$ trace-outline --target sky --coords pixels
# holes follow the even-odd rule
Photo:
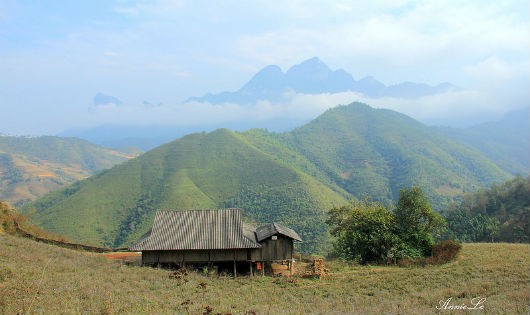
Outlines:
[[[131,1],[123,0],[60,1],[32,1],[0,0],[0,133],[18,135],[55,134],[70,128],[95,126],[101,124],[125,124],[200,125],[294,118],[301,120],[314,118],[328,108],[361,100],[373,106],[395,109],[427,123],[460,124],[464,121],[478,122],[530,104],[530,1],[412,1],[392,0],[370,1],[196,1],[174,0]],[[406,81],[434,84],[447,81],[459,87],[459,91],[414,100],[392,99],[371,99],[352,93],[313,95],[293,95],[291,99],[281,104],[262,102],[252,107],[231,104],[183,103],[189,97],[238,89],[260,69],[273,63],[284,69],[317,55],[332,69],[345,69],[357,80],[370,75],[388,85]],[[93,99],[98,92],[119,98],[124,104],[94,109]],[[162,106],[145,106],[145,101]]]

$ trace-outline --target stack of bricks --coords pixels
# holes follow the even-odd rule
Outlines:
[[[313,262],[313,273],[314,275],[319,277],[319,279],[323,279],[322,278],[325,274],[326,270],[324,266],[324,262],[323,259],[315,259]]]

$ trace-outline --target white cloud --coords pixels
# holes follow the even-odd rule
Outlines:
[[[458,90],[441,94],[414,99],[384,98],[371,98],[352,92],[313,95],[293,93],[284,96],[284,101],[277,103],[261,101],[251,106],[227,103],[219,105],[215,105],[203,102],[191,102],[170,106],[166,105],[154,108],[134,106],[108,107],[93,113],[91,119],[93,123],[116,123],[116,117],[120,117],[120,124],[132,124],[147,125],[154,124],[188,126],[201,126],[216,125],[220,127],[229,125],[233,126],[239,124],[246,126],[253,124],[266,127],[277,128],[276,120],[293,123],[286,123],[284,128],[296,126],[314,119],[328,109],[340,105],[345,105],[357,101],[366,103],[373,107],[391,109],[408,115],[418,120],[433,124],[464,121],[477,122],[487,119],[493,119],[510,110],[517,108],[516,104],[503,104],[505,107],[499,107],[499,102],[503,101],[503,96],[490,95],[480,91]]]
[[[342,23],[316,23],[312,25],[292,26],[261,33],[245,34],[239,37],[238,46],[242,55],[250,56],[261,62],[272,62],[277,56],[291,64],[309,56],[317,55],[343,67],[355,74],[360,71],[362,75],[372,74],[381,79],[392,82],[423,79],[426,73],[435,78],[430,83],[438,81],[453,81],[454,77],[463,74],[457,69],[473,59],[496,55],[527,56],[530,49],[530,25],[525,13],[516,11],[518,9],[530,9],[528,5],[510,10],[505,3],[467,2],[463,3],[431,1],[429,2],[412,2],[409,6],[402,4],[389,7],[375,5],[350,15],[348,20],[339,19]],[[409,77],[403,79],[403,72],[407,72]],[[444,71],[445,78],[436,74]]]
[[[512,65],[497,57],[489,57],[481,61],[477,64],[469,66],[464,67],[465,73],[473,79],[479,81],[487,80],[489,78],[495,78],[503,81],[511,79],[521,73],[521,69],[527,73],[530,73],[528,67],[517,65]],[[528,64],[528,61],[525,63]]]
[[[327,108],[357,100],[381,107],[391,107],[422,119],[467,115],[482,111],[499,112],[528,103],[530,79],[530,1],[393,1],[314,1],[292,0],[268,1],[179,1],[161,0],[132,1],[120,0],[113,4],[95,3],[90,13],[81,12],[74,3],[60,12],[51,11],[47,5],[0,2],[0,21],[5,34],[0,40],[1,108],[17,126],[25,124],[34,129],[36,124],[28,122],[27,113],[53,118],[53,128],[64,128],[57,114],[73,108],[86,114],[87,103],[98,90],[112,90],[130,104],[154,99],[167,104],[209,92],[236,90],[258,70],[269,64],[279,64],[283,69],[317,55],[333,68],[344,68],[357,79],[369,74],[387,84],[409,81],[417,81],[432,84],[447,81],[468,89],[413,101],[393,99],[366,99],[351,93],[324,95],[292,95],[289,102],[274,104],[263,102],[251,108],[230,104],[219,106],[206,104],[163,106],[149,110],[125,105],[92,115],[89,122],[142,122],[179,124],[247,120],[261,121],[278,118],[314,117]],[[51,17],[57,17],[68,27],[58,27],[46,22]],[[95,24],[92,12],[102,12]],[[63,125],[75,123],[73,115]],[[77,123],[83,123],[85,117],[79,116]],[[41,30],[35,33],[36,24]]]

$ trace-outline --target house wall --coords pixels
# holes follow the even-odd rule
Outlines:
[[[180,264],[189,262],[192,263],[216,262],[243,261],[264,261],[289,260],[293,258],[294,243],[292,239],[278,234],[276,240],[269,238],[261,242],[262,248],[253,249],[201,250],[174,250],[152,251],[142,251],[142,264],[171,263]]]
[[[252,250],[242,249],[238,249],[234,250],[193,250],[179,251],[175,250],[153,251],[142,251],[142,263],[145,264],[168,263],[174,263],[179,264],[189,262],[207,262],[238,261],[243,261],[252,260]]]
[[[259,243],[262,245],[261,252],[261,259],[265,261],[283,260],[287,260],[292,259],[293,255],[294,244],[292,239],[281,235],[277,235],[277,240],[273,240],[271,237]]]

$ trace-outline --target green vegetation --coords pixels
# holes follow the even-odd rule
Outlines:
[[[347,106],[339,106],[329,110],[308,124],[290,132],[278,135],[293,150],[303,156],[318,168],[326,177],[328,181],[335,183],[350,194],[359,199],[366,197],[390,205],[398,199],[400,189],[416,186],[421,187],[437,211],[445,209],[455,197],[466,191],[474,191],[480,187],[486,187],[499,180],[506,180],[511,176],[501,169],[477,151],[441,135],[433,129],[422,124],[409,117],[391,110],[375,109],[361,103],[354,103]]]
[[[526,178],[518,176],[513,179],[497,185],[493,185],[490,189],[482,189],[475,193],[464,195],[463,200],[458,204],[454,204],[449,210],[444,213],[449,227],[448,236],[462,241],[473,242],[491,242],[495,241],[512,242],[530,242],[530,176]]]
[[[331,209],[329,213],[329,217],[327,221],[331,228],[330,232],[335,238],[334,250],[337,256],[349,261],[354,261],[362,263],[386,261],[393,258],[391,253],[397,248],[399,241],[396,232],[395,216],[382,205],[376,202],[355,201],[348,205]]]
[[[445,221],[442,216],[433,211],[427,199],[420,188],[415,187],[401,190],[398,203],[394,212],[397,234],[403,246],[404,255],[410,257],[424,257],[431,254],[431,249],[434,243],[434,237],[439,236],[445,227]]]
[[[296,228],[302,238],[310,240],[304,250],[315,252],[318,242],[326,238],[327,229],[322,224],[322,212],[334,203],[344,203],[347,199],[324,184],[253,146],[241,135],[225,129],[214,132],[190,135],[150,151],[139,157],[78,183],[78,187],[73,194],[65,189],[50,194],[33,203],[28,207],[37,210],[32,219],[48,229],[67,235],[81,242],[111,246],[127,245],[136,240],[149,229],[156,209],[175,209],[237,207],[247,208],[248,220],[264,223],[273,220]],[[81,224],[71,225],[72,219]]]
[[[109,168],[130,158],[126,154],[97,146],[83,140],[72,138],[64,138],[47,136],[41,137],[16,137],[0,136],[0,199],[6,200],[15,206],[19,206],[42,196],[46,193],[52,191],[102,170]]]
[[[455,313],[449,310],[436,310],[441,301],[451,298],[451,305],[470,305],[473,298],[484,298],[484,314],[525,314],[529,312],[530,282],[530,246],[526,244],[464,244],[461,254],[451,263],[421,267],[373,266],[348,265],[338,262],[325,262],[332,273],[321,280],[308,278],[240,277],[236,278],[209,276],[202,273],[191,272],[180,277],[172,277],[172,272],[168,270],[127,266],[92,253],[74,251],[7,235],[0,235],[0,314],[203,314],[210,308],[210,314],[419,314]]]
[[[0,200],[0,235],[6,234],[13,235],[20,235],[20,229],[35,236],[52,240],[66,241],[66,239],[60,236],[52,234],[33,224],[29,222],[26,216],[18,212],[14,209],[10,207],[7,203]]]
[[[496,181],[509,179],[510,175],[479,153],[447,138],[407,116],[388,110],[374,109],[359,102],[329,110],[308,124],[289,132],[279,134],[258,130],[237,133],[226,129],[189,135],[159,147],[140,156],[78,183],[74,187],[54,192],[22,208],[26,212],[35,209],[32,220],[53,232],[66,235],[77,242],[109,246],[125,246],[136,240],[150,228],[156,209],[176,209],[240,207],[246,210],[248,220],[259,224],[274,220],[296,229],[305,241],[302,246],[303,252],[324,252],[329,248],[328,229],[325,223],[325,210],[353,199],[369,198],[389,206],[398,200],[400,189],[416,186],[421,187],[435,210],[442,210],[465,191],[473,191],[481,187],[487,187]]]
[[[434,243],[433,236],[438,234],[443,229],[445,223],[442,217],[433,211],[428,201],[419,188],[415,188],[401,190],[399,200],[394,211],[387,210],[382,204],[375,202],[355,201],[346,206],[336,207],[330,210],[327,222],[331,228],[331,233],[335,238],[335,252],[338,256],[351,261],[356,261],[364,264],[369,263],[392,262],[404,258],[417,258],[429,256]]]

